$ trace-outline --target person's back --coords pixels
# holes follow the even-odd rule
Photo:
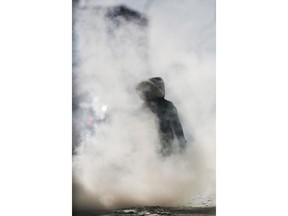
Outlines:
[[[177,110],[173,103],[165,99],[164,100],[165,92],[165,88],[163,80],[159,77],[155,77],[143,82],[139,83],[136,88],[141,97],[144,101],[145,106],[147,107],[155,114],[159,121],[159,130],[161,142],[161,155],[166,156],[171,155],[173,148],[173,141],[176,139],[181,150],[185,149],[186,145],[186,142],[181,124],[178,115]]]

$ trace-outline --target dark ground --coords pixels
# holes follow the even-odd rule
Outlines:
[[[172,215],[181,216],[211,216],[216,215],[216,207],[167,207],[153,206],[149,206],[147,207],[142,207],[130,208],[115,210],[101,210],[79,211],[73,211],[73,216],[123,216],[132,215],[130,216],[137,215],[147,215],[156,216],[161,215],[174,216]]]

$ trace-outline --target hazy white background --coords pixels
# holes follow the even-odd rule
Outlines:
[[[71,215],[71,187],[72,158],[71,153],[71,118],[72,114],[71,105],[72,35],[70,1],[50,1],[45,3],[33,0],[21,1],[3,1],[0,8],[1,36],[1,86],[1,155],[0,160],[1,171],[0,188],[1,212],[6,215],[28,214],[33,215],[55,215]],[[217,0],[217,7],[217,210],[217,214],[224,215],[264,215],[279,215],[287,213],[286,198],[288,191],[286,169],[287,159],[286,155],[287,149],[286,123],[288,120],[286,95],[288,91],[286,83],[287,77],[286,51],[288,47],[287,40],[288,36],[285,27],[288,19],[286,11],[287,3],[283,1],[247,1]]]
[[[75,184],[75,191],[74,195],[75,207],[101,207],[110,208],[140,205],[184,205],[197,195],[204,198],[202,205],[206,205],[211,198],[206,196],[211,195],[213,200],[209,205],[215,205],[215,75],[215,1],[168,1],[154,1],[148,8],[130,1],[122,1],[127,6],[131,5],[146,13],[149,20],[147,31],[147,49],[142,51],[148,56],[147,62],[134,49],[141,50],[137,41],[133,41],[133,37],[139,30],[134,26],[130,25],[118,33],[125,38],[110,39],[106,32],[104,19],[102,14],[90,8],[94,6],[115,6],[119,3],[111,2],[103,4],[97,1],[80,1],[79,8],[75,13],[76,48],[78,59],[78,64],[75,70],[77,78],[78,90],[82,93],[89,92],[92,98],[97,98],[95,112],[104,104],[108,107],[107,112],[110,120],[96,127],[94,135],[84,140],[80,145],[78,153],[73,159],[73,180]],[[142,102],[135,92],[135,87],[141,80],[160,75],[164,79],[166,86],[166,98],[173,101],[178,109],[180,117],[189,146],[188,152],[183,157],[169,158],[164,161],[155,153],[158,146],[157,139],[157,128],[151,115],[139,112]]]

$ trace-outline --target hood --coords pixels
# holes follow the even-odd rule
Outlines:
[[[165,85],[163,79],[160,77],[155,77],[141,82],[137,85],[136,89],[138,93],[143,100],[148,100],[160,98],[164,98],[165,94]]]

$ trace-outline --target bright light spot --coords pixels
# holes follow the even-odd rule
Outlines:
[[[104,104],[101,108],[102,111],[105,112],[107,111],[107,106],[105,105]]]

